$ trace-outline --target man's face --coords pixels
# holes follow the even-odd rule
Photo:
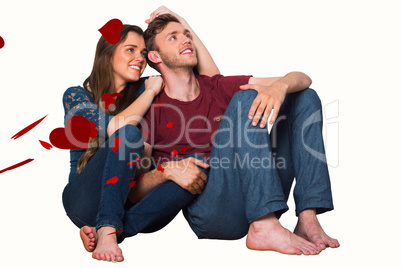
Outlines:
[[[192,37],[189,31],[184,26],[179,23],[174,22],[170,22],[163,31],[156,35],[155,40],[156,45],[159,49],[159,54],[162,61],[169,69],[182,68],[189,68],[191,69],[197,65],[197,61],[196,52],[194,45],[192,41]]]

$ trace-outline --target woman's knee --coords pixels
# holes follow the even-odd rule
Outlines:
[[[120,128],[109,138],[110,142],[115,143],[117,142],[120,143],[120,146],[123,145],[133,149],[138,148],[142,148],[144,143],[143,137],[141,132],[138,127],[135,126],[130,124],[126,124],[126,125]]]

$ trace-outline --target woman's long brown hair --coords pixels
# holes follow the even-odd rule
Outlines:
[[[89,77],[84,81],[83,86],[91,95],[94,101],[94,103],[100,107],[103,95],[107,93],[111,94],[115,93],[115,83],[113,73],[113,67],[111,61],[117,46],[121,43],[125,41],[129,32],[134,32],[142,36],[143,36],[143,30],[137,26],[125,24],[120,32],[121,40],[116,44],[111,44],[104,39],[103,36],[99,39],[96,49],[94,62],[92,71]],[[129,106],[136,99],[140,83],[138,82],[129,82],[126,86],[120,93],[122,96],[117,98],[114,111],[106,110],[105,112],[111,115],[115,115],[119,113]],[[77,165],[77,174],[81,173],[90,159],[96,152],[104,141],[101,141],[99,136],[93,139],[90,139],[89,144],[91,146],[79,159]]]

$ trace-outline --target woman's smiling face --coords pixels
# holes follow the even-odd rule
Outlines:
[[[129,32],[124,42],[120,43],[117,47],[115,51],[111,61],[113,69],[114,77],[117,91],[121,86],[126,84],[129,82],[133,82],[138,81],[142,74],[146,66],[146,55],[147,53],[143,36],[142,36],[137,33],[133,32]]]

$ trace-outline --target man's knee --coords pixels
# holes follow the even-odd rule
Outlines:
[[[314,89],[308,88],[307,89],[294,93],[294,100],[296,104],[297,105],[312,108],[310,109],[318,110],[322,108],[321,100],[320,99],[317,93]]]
[[[251,90],[241,90],[234,94],[231,100],[231,104],[233,102],[237,104],[237,103],[241,102],[242,104],[244,103],[248,103],[251,105],[255,98],[258,94],[258,92],[254,90],[250,89]]]

